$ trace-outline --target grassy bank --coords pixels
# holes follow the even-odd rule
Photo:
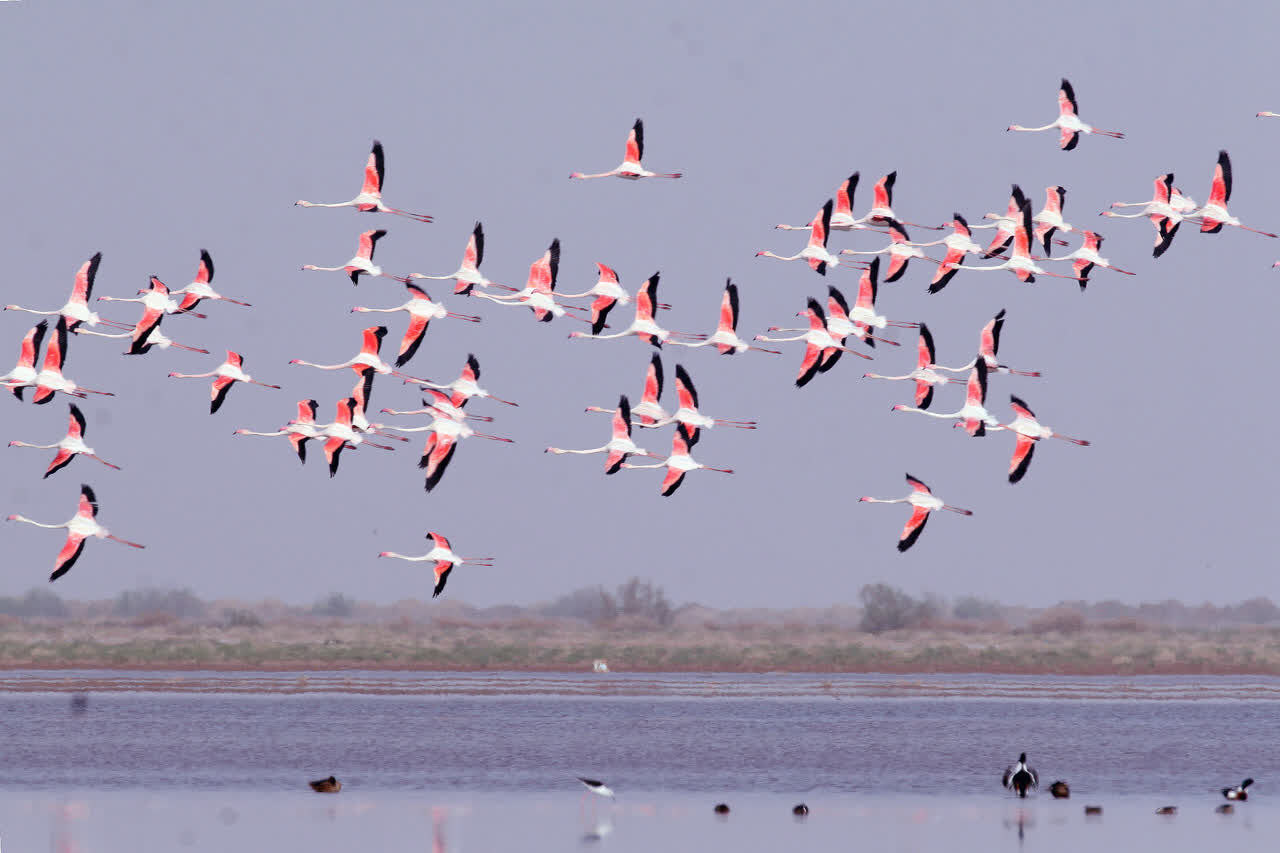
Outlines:
[[[178,624],[146,626],[110,623],[86,626],[21,624],[0,627],[0,668],[25,668],[342,670],[349,669],[588,671],[594,659],[606,659],[613,671],[974,672],[1033,674],[1154,674],[1243,673],[1280,675],[1280,628],[1240,628],[1213,630],[1130,628],[1033,633],[1006,630],[910,629],[872,634],[849,628],[791,625],[646,629],[570,627],[555,623],[506,625],[331,624],[242,627]]]

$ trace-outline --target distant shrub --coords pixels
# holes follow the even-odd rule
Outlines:
[[[954,618],[962,620],[987,621],[999,620],[1003,615],[1004,605],[994,601],[973,596],[964,596],[956,600],[951,608]]]
[[[863,613],[860,625],[861,630],[870,633],[880,633],[885,631],[916,627],[934,622],[938,616],[935,603],[928,600],[918,600],[901,590],[882,583],[863,586],[859,592]]]
[[[178,622],[178,618],[174,613],[164,610],[154,610],[137,615],[130,620],[131,625],[138,628],[165,627],[171,626]]]
[[[255,613],[251,610],[238,608],[232,608],[224,610],[224,618],[226,627],[233,628],[239,627],[252,628],[259,628],[263,627],[263,620]]]
[[[185,621],[203,618],[207,609],[207,605],[189,589],[173,590],[165,590],[154,588],[148,588],[122,592],[113,604],[113,612],[116,617],[135,620],[142,616],[160,612],[165,612],[171,615],[172,619]]]
[[[594,623],[611,621],[617,616],[618,608],[616,599],[601,586],[582,588],[563,596],[540,608],[541,614],[550,618],[567,619],[578,619]]]
[[[1074,609],[1065,607],[1055,607],[1047,610],[1030,620],[1028,628],[1031,633],[1039,634],[1054,633],[1072,634],[1081,632],[1085,624],[1085,619],[1082,613]]]
[[[647,619],[661,626],[670,626],[674,619],[674,611],[662,588],[647,581],[642,581],[636,576],[618,588],[617,597],[619,614],[629,617]]]
[[[0,599],[0,614],[11,616],[20,619],[59,619],[68,617],[70,611],[65,602],[56,594],[46,589],[35,588],[29,591],[22,598],[5,597]]]
[[[1118,618],[1098,621],[1093,625],[1100,630],[1116,633],[1139,633],[1149,630],[1150,626],[1140,620],[1133,618]]]
[[[311,611],[314,615],[336,619],[348,619],[354,615],[356,607],[355,600],[341,593],[332,593],[312,606]]]

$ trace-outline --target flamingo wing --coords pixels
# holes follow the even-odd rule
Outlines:
[[[86,539],[83,534],[69,532],[64,545],[57,556],[54,570],[50,576],[50,582],[56,581],[71,570],[83,551]]]
[[[1030,437],[1018,434],[1009,469],[1008,478],[1010,483],[1017,483],[1023,478],[1030,465],[1034,451],[1036,442]]]
[[[306,460],[306,443],[310,437],[296,433],[290,433],[289,440],[302,463],[305,464]]]
[[[453,456],[457,446],[456,440],[450,436],[438,436],[427,460],[425,488],[429,492],[434,489],[442,478]]]
[[[73,458],[75,454],[65,448],[59,448],[59,449],[43,477],[46,478],[57,471],[68,465]]]
[[[933,387],[930,383],[917,379],[915,391],[915,407],[927,410],[931,404],[933,397]]]
[[[914,507],[912,514],[905,525],[897,545],[898,552],[904,552],[914,545],[922,533],[931,511],[923,507]]]
[[[661,486],[661,495],[665,497],[671,495],[679,488],[683,481],[685,476],[685,471],[674,467],[668,466],[667,472]]]
[[[211,384],[211,399],[210,414],[216,413],[222,405],[235,381],[233,378],[225,376],[217,376]]]
[[[463,268],[478,268],[483,261],[484,253],[484,234],[481,222],[477,221],[465,249],[463,263]]]
[[[422,315],[411,315],[410,321],[400,345],[399,354],[395,363],[397,367],[401,367],[411,360],[416,353],[424,337],[429,324],[429,319]]]
[[[720,314],[717,329],[718,331],[736,334],[736,330],[739,308],[738,286],[727,280],[720,310]]]
[[[807,343],[804,357],[795,383],[797,387],[803,387],[810,382],[819,369],[819,359],[824,350],[811,343]]]
[[[95,279],[101,259],[102,253],[98,252],[82,265],[76,275],[72,293],[70,301],[81,304],[87,304],[91,297]]]
[[[329,468],[329,473],[331,478],[336,475],[339,466],[340,456],[347,444],[346,440],[338,437],[334,437],[326,440],[324,447],[324,451]]]
[[[434,569],[435,583],[433,593],[433,598],[438,597],[444,590],[447,580],[453,569],[455,563],[445,560],[435,562]]]
[[[591,306],[591,334],[598,335],[606,328],[606,321],[609,314],[617,303],[616,297],[603,295],[596,297]]]
[[[637,118],[628,136],[625,153],[625,162],[640,163],[642,162],[644,144],[643,129],[643,123],[641,119]]]
[[[383,146],[378,140],[374,140],[364,173],[364,180],[361,193],[380,197],[381,186],[383,179],[385,166]]]
[[[1078,112],[1078,103],[1072,86],[1069,81],[1064,78],[1062,78],[1058,98],[1059,107],[1061,116],[1074,115]]]

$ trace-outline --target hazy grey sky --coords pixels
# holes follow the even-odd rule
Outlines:
[[[1280,123],[1252,117],[1280,105],[1272,25],[1246,27],[1219,9],[1084,3],[1058,8],[942,3],[904,24],[895,5],[558,4],[553,8],[400,2],[276,4],[62,3],[31,1],[0,6],[5,141],[0,170],[4,301],[53,309],[67,298],[77,266],[102,250],[96,294],[132,295],[153,272],[175,288],[190,282],[202,246],[214,255],[217,288],[255,306],[207,305],[208,320],[170,316],[163,331],[214,356],[168,350],[124,358],[120,341],[73,337],[66,374],[118,397],[84,401],[91,445],[123,472],[81,459],[44,482],[45,451],[0,451],[3,511],[58,522],[72,515],[80,482],[95,486],[105,526],[149,547],[143,552],[96,540],[55,591],[77,598],[107,597],[140,583],[190,586],[202,595],[310,601],[334,589],[381,602],[431,592],[423,566],[375,558],[380,549],[420,554],[428,528],[447,534],[461,555],[495,555],[496,568],[462,567],[446,593],[475,603],[529,602],[639,574],[664,585],[673,598],[720,606],[815,605],[852,600],[864,582],[1038,604],[1069,598],[1228,600],[1280,593],[1275,573],[1271,365],[1280,242],[1231,229],[1206,237],[1186,225],[1165,257],[1153,261],[1148,223],[1099,219],[1109,201],[1148,199],[1153,177],[1173,169],[1181,189],[1204,202],[1218,149],[1229,149],[1236,169],[1232,212],[1261,229],[1280,229],[1275,160]],[[303,398],[315,397],[327,422],[356,377],[289,365],[291,357],[333,363],[353,356],[368,318],[348,309],[402,303],[402,286],[297,269],[344,262],[364,228],[386,227],[377,260],[390,271],[451,272],[475,219],[486,224],[488,276],[518,286],[553,236],[562,239],[561,289],[586,290],[599,260],[616,268],[629,289],[660,269],[669,328],[710,332],[726,275],[741,285],[743,337],[789,321],[830,282],[854,297],[857,275],[752,257],[761,248],[792,254],[805,240],[771,226],[805,221],[853,169],[863,173],[855,208],[865,210],[878,176],[898,169],[897,212],[918,223],[1002,209],[1013,181],[1040,205],[1047,184],[1067,186],[1066,219],[1106,235],[1105,255],[1137,278],[1097,270],[1085,296],[1069,281],[962,273],[938,296],[924,292],[933,268],[919,262],[879,295],[884,314],[929,322],[944,364],[971,359],[982,323],[1007,308],[1001,359],[1045,378],[992,377],[989,407],[1006,421],[1012,391],[1056,429],[1094,441],[1090,448],[1045,442],[1021,485],[1006,483],[1011,435],[971,439],[943,422],[888,411],[911,396],[907,385],[859,379],[865,370],[904,374],[915,359],[910,330],[871,363],[850,357],[800,391],[792,385],[802,351],[721,357],[709,349],[664,351],[669,386],[677,362],[690,369],[708,415],[760,421],[760,430],[707,432],[694,457],[738,473],[693,472],[673,498],[660,498],[658,471],[603,475],[601,458],[546,456],[544,446],[596,447],[608,439],[608,419],[581,409],[639,395],[649,348],[636,341],[567,341],[570,320],[538,325],[527,312],[448,296],[450,308],[484,315],[484,323],[435,322],[408,372],[447,382],[474,351],[488,388],[521,408],[473,402],[513,444],[464,442],[441,485],[428,496],[416,464],[421,435],[404,450],[349,452],[332,481],[317,450],[303,468],[283,440],[232,437],[235,428],[277,429]],[[297,198],[337,202],[353,196],[373,137],[387,146],[387,203],[436,215],[435,223],[291,206]],[[907,555],[893,549],[907,509],[857,504],[859,495],[905,495],[904,470],[976,515],[938,517]],[[4,595],[44,583],[62,533],[0,524]],[[1126,131],[1127,141],[1085,137],[1075,152],[1058,151],[1055,134],[1005,134],[1006,125],[1051,122],[1059,77],[1073,80],[1085,122]],[[681,181],[567,181],[568,172],[612,169],[635,117],[646,120],[646,165],[686,173]],[[66,398],[38,408],[3,395],[3,439],[51,443],[65,430]],[[165,375],[213,369],[227,347],[241,352],[252,375],[285,388],[236,387],[218,415],[208,415],[208,385]],[[9,369],[32,315],[0,314],[0,353]],[[391,377],[378,378],[372,407],[416,408],[417,396]],[[882,246],[883,236],[834,234],[832,248]],[[666,455],[671,431],[641,432],[642,445]],[[99,304],[105,316],[133,322],[137,306]],[[940,388],[935,409],[958,409],[963,393]],[[386,348],[393,354],[406,318],[393,314]]]

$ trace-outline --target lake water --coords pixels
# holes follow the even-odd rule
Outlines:
[[[617,850],[702,849],[766,850],[799,843],[810,849],[945,850],[1078,849],[1083,843],[1168,850],[1275,849],[1280,841],[1280,810],[1267,794],[1280,773],[1280,679],[1256,677],[1078,678],[979,676],[908,676],[337,673],[333,674],[12,672],[0,674],[0,841],[8,850],[340,849],[559,850],[581,844]],[[1024,749],[1046,785],[1059,777],[1071,783],[1072,799],[1014,799],[998,785],[1001,771]],[[1215,814],[1221,787],[1255,776],[1253,798],[1230,815]],[[574,775],[602,777],[619,793],[615,804],[583,793]],[[334,773],[345,786],[337,796],[312,795],[305,782]],[[1101,819],[1084,817],[1085,803],[1104,806]],[[1157,817],[1156,806],[1179,805],[1177,817]],[[727,820],[710,811],[721,800],[733,807]],[[789,813],[802,800],[812,811],[801,821]],[[87,688],[88,702],[77,709],[70,696]]]

